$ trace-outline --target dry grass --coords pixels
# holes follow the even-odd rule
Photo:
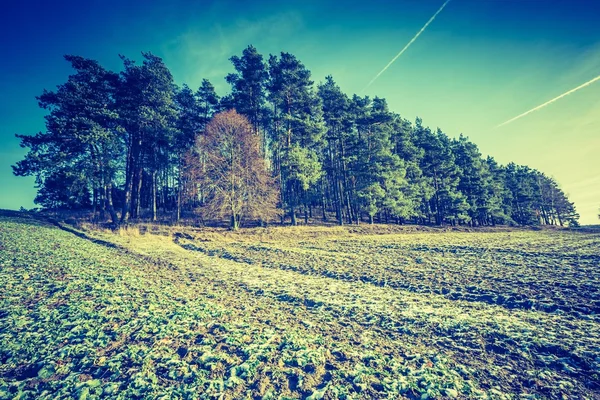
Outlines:
[[[135,237],[140,236],[140,227],[135,225],[125,225],[127,226],[120,227],[117,232],[119,236],[131,236]]]

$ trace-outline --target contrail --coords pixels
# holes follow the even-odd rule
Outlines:
[[[361,92],[363,92],[384,72],[405,52],[408,48],[421,34],[436,17],[444,8],[450,0],[446,0],[436,13],[433,15],[421,29],[392,60],[372,79]]]
[[[527,115],[544,107],[562,98],[583,88],[590,85],[596,81],[600,80],[600,75],[583,84],[560,95],[532,109],[509,120],[497,125],[494,129],[498,128],[516,120]]]

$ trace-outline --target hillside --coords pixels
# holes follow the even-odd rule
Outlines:
[[[231,234],[215,231],[181,229],[160,234],[84,232],[63,229],[19,213],[1,213],[0,224],[0,398],[214,398],[299,398],[320,399],[353,398],[600,398],[600,331],[599,327],[600,295],[600,234],[558,230],[527,230],[447,231],[412,227],[383,234],[375,228],[276,228]]]

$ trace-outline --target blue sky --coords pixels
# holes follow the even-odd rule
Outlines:
[[[444,2],[436,0],[376,1],[288,1],[284,2],[178,1],[162,2],[140,1],[7,1],[0,16],[0,177],[0,208],[33,207],[33,179],[14,177],[9,166],[24,156],[14,133],[32,134],[44,129],[43,110],[38,109],[35,96],[65,81],[70,71],[61,55],[74,54],[96,59],[109,69],[120,70],[119,53],[136,59],[143,50],[163,57],[178,83],[198,87],[203,77],[211,80],[221,95],[229,89],[223,77],[232,70],[228,57],[239,54],[250,43],[265,55],[286,51],[293,53],[311,70],[317,83],[330,73],[346,93],[358,93],[397,54]],[[503,163],[511,161],[532,166],[556,178],[575,203],[584,223],[597,223],[600,192],[600,81],[496,130],[497,125],[600,75],[600,2],[593,0],[452,0],[403,55],[364,92],[387,98],[391,109],[411,120],[420,115],[425,124],[454,136],[465,133],[486,153]]]

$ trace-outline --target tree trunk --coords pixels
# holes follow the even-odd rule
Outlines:
[[[336,187],[337,185],[336,211],[338,222],[339,225],[343,225],[343,192],[342,183],[340,179],[337,179],[337,182]]]
[[[354,219],[350,202],[350,195],[348,190],[346,190],[346,208],[347,212],[348,224],[352,224]]]
[[[112,222],[114,226],[115,230],[119,225],[119,221],[116,213],[113,206],[112,193],[112,184],[110,183],[106,185],[105,190],[105,196],[106,208],[111,216]]]
[[[125,223],[129,220],[130,214],[130,207],[132,199],[133,178],[132,175],[133,168],[132,161],[132,151],[129,149],[127,159],[126,173],[125,194],[122,213],[121,216],[121,223]]]
[[[561,217],[560,213],[557,208],[556,213],[556,215],[558,220],[561,227],[564,226],[563,223],[563,221]]]
[[[321,186],[321,194],[322,194],[321,198],[322,216],[323,222],[326,222],[327,220],[326,209],[326,202],[325,187],[325,183],[323,178]]]
[[[99,192],[99,196],[100,216],[100,221],[104,221],[106,217],[105,213],[106,209],[106,203],[105,199],[106,189],[106,185],[102,185],[101,189]]]
[[[182,187],[181,182],[179,185],[177,199],[177,206],[176,217],[176,221],[179,222],[181,218],[181,193]]]
[[[159,196],[157,193],[157,198],[161,199],[164,213],[166,214],[168,209],[169,206],[170,208],[169,189],[169,176],[168,167],[163,169],[163,174],[162,178],[164,181],[162,196]],[[156,181],[158,181],[158,173],[157,176]],[[158,209],[158,204],[157,207]]]
[[[297,226],[297,221],[296,216],[295,209],[294,205],[290,205],[290,212],[291,222],[292,226]]]
[[[332,168],[333,188],[333,195],[335,207],[336,217],[339,225],[343,225],[342,204],[342,185],[339,172],[339,162],[338,158],[334,157],[334,147],[331,141],[329,143],[329,151],[330,163]]]
[[[139,211],[139,188],[141,184],[141,165],[142,143],[141,133],[137,132],[131,140],[130,145],[129,166],[128,177],[130,177],[128,202],[126,198],[126,207],[128,208],[128,212],[124,214],[126,219],[137,217],[137,211]]]
[[[436,221],[437,225],[442,225],[442,215],[440,207],[439,194],[439,189],[436,170],[434,168],[434,182],[435,194],[436,216]]]
[[[93,216],[94,220],[96,218],[98,201],[98,189],[94,184],[93,191],[93,212]]]
[[[140,218],[141,203],[141,199],[143,179],[143,170],[140,165],[137,169],[135,177],[133,197],[133,202],[132,206],[133,216],[134,219]]]
[[[304,207],[304,217],[305,225],[308,225],[309,216],[308,215],[308,207],[305,202]]]
[[[177,201],[177,206],[176,221],[179,222],[181,217],[181,203],[182,199],[183,181],[182,177],[183,175],[181,171],[182,166],[180,161],[179,172],[178,186]]]
[[[157,221],[157,180],[156,175],[157,175],[156,171],[152,173],[151,185],[152,183],[152,221]]]

